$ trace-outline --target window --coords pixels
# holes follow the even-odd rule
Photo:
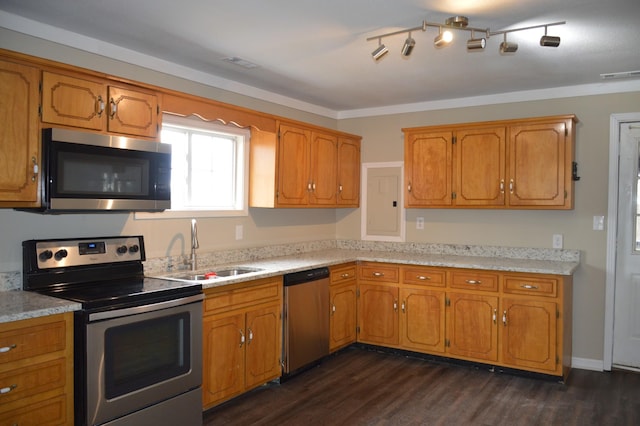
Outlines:
[[[136,214],[136,218],[182,217],[246,216],[248,212],[248,147],[250,132],[231,125],[227,126],[221,124],[203,121],[198,118],[187,118],[164,115],[160,142],[172,144],[172,156],[171,209],[159,214]]]

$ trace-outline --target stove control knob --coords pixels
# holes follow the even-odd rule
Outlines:
[[[67,257],[68,253],[66,249],[59,249],[55,254],[55,260],[59,261]]]
[[[139,250],[139,246],[135,244],[133,245],[129,248],[129,252],[132,253],[137,253]]]
[[[123,254],[127,253],[128,249],[125,245],[124,245],[117,247],[117,249],[116,250],[118,254]]]
[[[45,261],[51,259],[53,256],[53,254],[51,250],[45,250],[39,254],[39,258],[41,261]]]

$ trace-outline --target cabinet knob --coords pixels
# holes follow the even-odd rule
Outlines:
[[[0,353],[5,353],[10,351],[11,350],[16,348],[16,344],[11,344],[11,345],[3,347],[0,347]]]
[[[404,301],[402,301],[401,306],[402,312],[405,313],[406,311],[406,302]]]
[[[502,320],[504,326],[508,325],[507,324],[507,311],[505,311],[507,310],[503,311]]]
[[[96,101],[96,112],[99,118],[100,117],[101,117],[105,109],[105,103],[101,96],[99,95]]]
[[[245,342],[245,336],[242,330],[239,330],[240,336],[240,342],[239,346],[242,347]]]
[[[412,190],[412,186],[410,182],[407,187],[408,192],[410,193]]]
[[[494,324],[497,324],[497,309],[494,309],[493,312],[492,319]]]
[[[246,344],[250,344],[252,342],[254,335],[253,337],[253,333],[251,329],[249,327],[248,332],[248,343]]]
[[[335,314],[336,310],[336,308],[335,304],[332,304],[332,311],[331,313],[332,315]]]
[[[115,99],[111,98],[109,103],[110,105],[110,117],[112,120],[115,116],[117,112],[117,103],[113,100]]]
[[[0,394],[6,394],[12,391],[16,388],[17,388],[17,385],[13,384],[7,387],[0,388]]]
[[[398,308],[398,301],[396,300],[394,300],[393,306],[393,310],[397,312]]]

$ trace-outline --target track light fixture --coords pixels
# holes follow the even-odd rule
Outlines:
[[[434,45],[438,48],[446,46],[453,40],[453,32],[449,30],[471,31],[471,38],[467,40],[467,51],[476,51],[484,49],[489,38],[498,35],[503,35],[503,40],[499,48],[500,53],[513,53],[517,51],[518,47],[517,43],[507,42],[507,34],[514,32],[540,28],[544,28],[545,31],[540,40],[540,45],[547,47],[558,47],[560,43],[560,37],[547,35],[547,30],[549,26],[565,25],[565,21],[537,25],[512,29],[493,31],[489,29],[468,27],[468,18],[464,16],[454,16],[445,20],[445,24],[423,21],[421,26],[406,29],[370,37],[366,39],[367,41],[378,40],[379,46],[372,53],[373,58],[377,61],[388,52],[388,48],[381,42],[382,38],[408,33],[408,37],[403,44],[401,52],[403,57],[408,57],[412,52],[415,45],[415,41],[411,36],[411,32],[418,31],[426,31],[428,27],[438,28],[438,34],[434,39]],[[475,38],[475,32],[485,33],[485,37],[479,38]]]
[[[411,32],[409,32],[409,35],[407,39],[406,39],[401,51],[402,56],[407,57],[412,53],[413,49],[415,46],[415,41],[411,36]]]
[[[379,44],[377,48],[372,52],[372,56],[374,60],[378,61],[379,60],[385,55],[388,53],[388,49],[385,45],[381,43],[381,38],[379,38]]]
[[[551,36],[547,35],[547,26],[545,26],[545,34],[541,37],[540,42],[540,46],[549,47],[558,47],[560,43],[560,37],[556,36]]]

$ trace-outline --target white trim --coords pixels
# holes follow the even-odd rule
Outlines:
[[[503,93],[473,97],[441,100],[339,111],[316,105],[203,72],[139,52],[55,27],[0,10],[0,27],[24,34],[128,63],[193,81],[224,90],[338,120],[345,119],[427,111],[518,102],[640,91],[640,80],[614,81],[609,80],[599,83]]]
[[[612,114],[610,118],[609,167],[608,208],[607,231],[607,244],[606,267],[604,332],[603,367],[605,371],[610,371],[613,364],[613,346],[614,326],[615,292],[616,252],[618,204],[620,124],[626,122],[640,121],[640,112],[630,113]]]
[[[400,193],[400,200],[398,201],[400,210],[400,234],[398,237],[386,236],[368,235],[366,227],[367,211],[367,196],[368,174],[368,169],[373,168],[400,168],[401,180],[404,175],[404,162],[401,161],[397,162],[389,162],[363,163],[361,170],[361,240],[366,241],[405,242],[406,226],[405,213],[402,187]]]
[[[589,370],[603,372],[603,361],[601,360],[590,359],[573,357],[572,360],[572,368],[585,370]]]

